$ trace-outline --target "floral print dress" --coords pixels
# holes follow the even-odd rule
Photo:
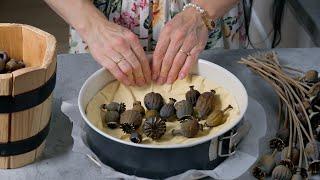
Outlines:
[[[167,21],[173,18],[177,13],[181,12],[184,5],[190,2],[190,0],[92,0],[95,6],[102,12],[103,12],[108,19],[129,29],[139,37],[141,43],[145,50],[150,51],[154,50],[157,41],[161,30]],[[216,26],[214,30],[208,34],[209,38],[206,47],[208,49],[220,47],[230,49],[244,48],[246,46],[247,42],[244,25],[243,7],[241,3],[239,3],[232,8],[223,18],[216,20]],[[70,53],[83,53],[88,52],[88,47],[81,39],[77,32],[72,28],[70,28]]]

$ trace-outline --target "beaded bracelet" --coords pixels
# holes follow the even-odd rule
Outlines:
[[[194,3],[189,3],[185,5],[184,4],[183,11],[187,9],[188,8],[193,8],[197,10],[201,15],[203,21],[208,30],[211,31],[214,29],[215,25],[215,23],[211,20],[210,19],[208,14],[207,11],[198,5]]]

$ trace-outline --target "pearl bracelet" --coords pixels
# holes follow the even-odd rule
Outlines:
[[[211,20],[210,19],[208,14],[207,11],[198,5],[194,3],[189,3],[185,5],[184,4],[183,11],[184,11],[188,8],[193,8],[197,10],[201,15],[202,19],[204,23],[210,32],[211,31],[214,29],[215,25],[213,21]]]

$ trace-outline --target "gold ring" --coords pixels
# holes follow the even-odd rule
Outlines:
[[[190,52],[187,52],[181,49],[178,51],[187,55],[187,56],[191,56]]]
[[[117,64],[118,64],[122,61],[126,59],[123,57],[120,58],[114,59],[112,60]]]

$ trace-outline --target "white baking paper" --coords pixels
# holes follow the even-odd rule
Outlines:
[[[173,180],[196,179],[207,177],[211,177],[215,179],[236,179],[246,172],[255,162],[259,156],[259,139],[265,136],[267,127],[266,116],[263,108],[257,101],[252,98],[249,98],[248,108],[244,118],[251,123],[251,128],[247,136],[241,141],[235,154],[231,157],[230,157],[213,170],[190,170],[182,174],[168,178],[168,179]],[[73,152],[80,153],[87,156],[89,161],[91,161],[101,168],[101,171],[105,179],[116,179],[120,178],[127,179],[146,179],[144,178],[127,175],[116,171],[99,161],[93,152],[87,147],[85,140],[84,121],[83,121],[77,106],[77,99],[72,99],[74,100],[63,101],[61,109],[64,114],[69,117],[73,124],[72,136],[74,140]]]

